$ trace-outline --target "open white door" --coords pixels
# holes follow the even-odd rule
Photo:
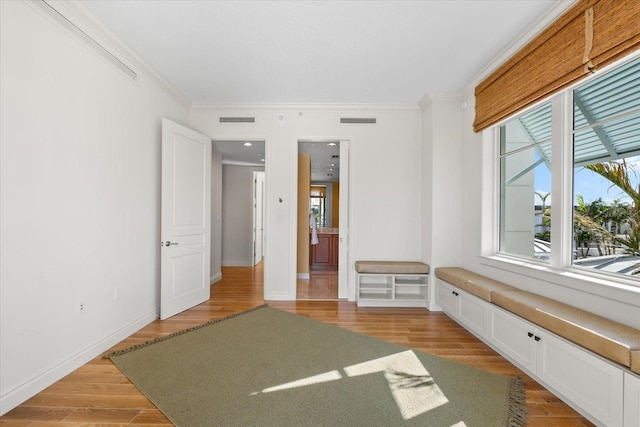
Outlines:
[[[343,299],[349,298],[348,274],[349,270],[348,255],[349,217],[348,209],[349,193],[349,141],[343,141],[340,141],[340,179],[339,208],[339,233],[338,286],[338,298]]]
[[[209,299],[210,291],[210,246],[211,152],[212,146],[210,138],[164,118],[162,124],[162,190],[161,213],[161,303],[160,319],[165,319],[194,306]]]

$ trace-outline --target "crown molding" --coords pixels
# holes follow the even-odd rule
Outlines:
[[[553,5],[548,12],[531,25],[520,37],[515,40],[508,46],[489,63],[479,71],[467,86],[461,90],[461,93],[468,94],[474,94],[475,88],[480,82],[494,71],[524,46],[539,34],[560,16],[576,3],[579,0],[563,0],[552,3]]]
[[[81,1],[75,0],[66,1],[56,0],[38,0],[52,8],[89,37],[103,49],[136,73],[145,75],[184,108],[190,110],[192,102],[165,79],[139,56],[116,35],[101,22]]]
[[[319,104],[295,104],[284,103],[262,104],[258,103],[254,104],[224,103],[217,103],[195,102],[191,105],[193,111],[204,110],[221,110],[230,111],[234,110],[243,111],[271,111],[276,110],[280,112],[289,111],[320,111],[324,112],[331,111],[339,112],[348,111],[416,111],[420,108],[418,104]]]
[[[436,102],[461,102],[463,98],[461,93],[457,92],[442,92],[440,93],[428,93],[423,96],[419,103],[420,110],[423,111]]]

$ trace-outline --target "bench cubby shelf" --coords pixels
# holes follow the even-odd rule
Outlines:
[[[429,296],[429,274],[396,274],[374,273],[357,273],[357,300],[358,306],[383,307],[427,307]]]

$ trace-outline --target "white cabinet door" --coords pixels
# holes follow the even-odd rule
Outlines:
[[[625,373],[624,380],[624,427],[640,427],[640,377],[634,375],[629,373]]]
[[[456,288],[443,281],[439,279],[436,279],[437,287],[437,304],[441,307],[443,311],[452,317],[456,320],[458,320],[458,296],[459,292]]]
[[[473,331],[477,335],[481,337],[486,337],[488,326],[488,303],[484,300],[467,293],[463,291],[459,291],[458,301],[459,307],[459,318],[460,322]]]
[[[536,373],[536,343],[535,338],[537,330],[528,323],[505,311],[495,306],[490,306],[489,311],[489,323],[488,340],[504,355],[522,368],[532,373]]]
[[[540,338],[536,343],[536,374],[541,381],[582,408],[599,422],[607,426],[622,426],[623,372],[619,369],[597,357],[571,344],[545,332],[539,331],[535,335]]]

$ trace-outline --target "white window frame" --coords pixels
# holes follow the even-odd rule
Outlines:
[[[589,81],[619,66],[640,56],[638,52],[561,92],[543,100],[483,131],[483,163],[486,167],[483,173],[483,191],[481,251],[481,262],[486,265],[563,286],[628,303],[629,291],[636,293],[640,292],[640,278],[629,278],[620,274],[593,271],[583,268],[574,267],[572,263],[573,233],[573,90]],[[551,194],[553,208],[551,212],[551,253],[549,262],[542,262],[535,259],[500,253],[500,160],[499,127],[508,121],[538,107],[549,100],[552,105],[552,161],[551,173],[552,177]]]

